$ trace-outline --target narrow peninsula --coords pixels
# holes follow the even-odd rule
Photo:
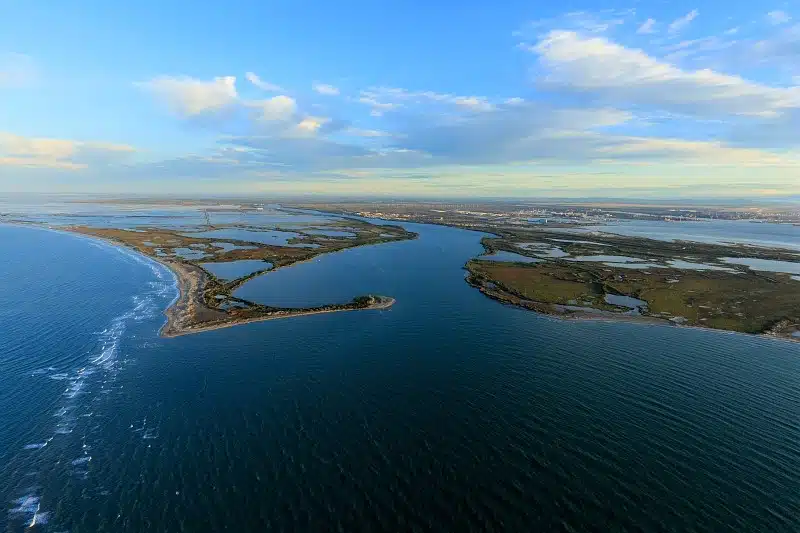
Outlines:
[[[358,296],[348,303],[334,303],[315,307],[299,308],[275,307],[237,297],[233,292],[251,279],[325,254],[360,246],[373,245],[416,238],[416,234],[394,225],[374,225],[364,221],[333,219],[323,224],[317,223],[290,227],[234,224],[205,224],[201,226],[116,228],[76,225],[59,228],[130,248],[157,261],[170,269],[178,280],[179,296],[170,308],[165,311],[167,321],[161,330],[162,337],[173,337],[261,321],[343,311],[386,309],[396,303],[392,297],[369,294]],[[214,275],[215,267],[226,264],[237,266],[246,264],[248,270],[231,276]]]

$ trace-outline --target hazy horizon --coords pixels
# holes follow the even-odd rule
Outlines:
[[[253,202],[275,202],[279,203],[310,202],[355,202],[424,203],[523,203],[533,205],[597,205],[608,204],[697,208],[701,207],[732,208],[800,208],[800,196],[791,196],[775,198],[660,198],[630,197],[626,198],[606,197],[560,197],[540,196],[518,197],[488,197],[466,196],[440,197],[385,195],[378,196],[360,195],[326,195],[322,194],[292,195],[271,195],[259,193],[249,195],[215,194],[191,194],[163,193],[144,194],[126,193],[110,194],[76,192],[72,193],[0,193],[0,206],[4,200],[11,203],[26,201],[38,202],[49,201],[87,202],[108,201],[168,201],[181,202],[204,201],[240,203]]]

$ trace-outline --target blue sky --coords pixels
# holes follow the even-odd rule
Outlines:
[[[800,187],[800,11],[794,3],[658,2],[533,2],[309,1],[135,2],[0,0],[0,191],[437,196],[781,197],[796,194]]]

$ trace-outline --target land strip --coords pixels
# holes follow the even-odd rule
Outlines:
[[[140,227],[129,229],[83,226],[71,226],[60,229],[101,239],[116,245],[128,247],[159,262],[169,268],[177,277],[180,294],[175,303],[166,311],[167,321],[161,331],[162,336],[171,337],[259,321],[334,312],[375,309],[385,309],[394,304],[394,299],[386,296],[370,295],[359,296],[344,304],[332,304],[309,308],[286,308],[269,306],[236,297],[232,293],[248,280],[286,266],[309,260],[320,255],[350,248],[415,238],[416,234],[395,226],[377,226],[359,221],[346,220],[300,228],[253,227],[233,224],[187,229],[174,229],[159,227]],[[221,279],[202,266],[211,263],[228,263],[241,260],[264,261],[264,268],[233,279]],[[290,232],[294,236],[279,245],[261,243],[260,234]],[[204,236],[211,230],[243,230],[246,240]],[[346,238],[338,235],[347,232]]]

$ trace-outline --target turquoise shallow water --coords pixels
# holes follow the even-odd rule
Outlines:
[[[0,515],[0,527],[20,532],[36,518],[36,531],[401,531],[797,531],[800,526],[800,344],[740,335],[668,327],[595,322],[566,322],[499,305],[465,284],[463,262],[482,252],[478,234],[445,228],[407,224],[421,235],[417,240],[353,249],[267,274],[244,285],[250,297],[275,305],[313,305],[373,292],[398,298],[392,310],[340,313],[271,321],[172,339],[157,338],[163,309],[174,296],[173,279],[159,267],[124,252],[72,236],[25,228],[0,227],[0,241],[9,253],[0,255],[0,412],[0,492],[10,512]]]

